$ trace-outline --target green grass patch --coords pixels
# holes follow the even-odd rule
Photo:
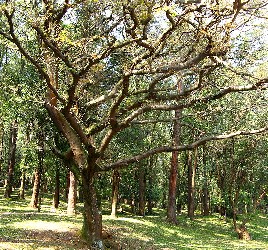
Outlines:
[[[108,214],[107,205],[103,217],[104,229],[111,233],[114,241],[118,242],[122,248],[127,250],[138,249],[158,250],[159,249],[167,250],[200,249],[217,249],[221,250],[246,249],[268,249],[268,216],[264,214],[255,214],[250,216],[250,220],[247,226],[253,240],[249,241],[242,241],[237,239],[237,235],[233,230],[231,222],[227,222],[220,218],[217,214],[207,217],[197,216],[193,221],[189,220],[184,214],[178,217],[179,225],[172,225],[166,222],[165,215],[165,211],[159,210],[155,210],[155,215],[143,217],[132,215],[128,213],[120,214],[118,218],[111,218]],[[61,201],[60,208],[56,210],[52,209],[52,195],[45,195],[42,200],[41,212],[29,207],[30,198],[29,194],[25,200],[19,200],[16,195],[10,199],[0,198],[0,249],[12,250],[16,249],[53,250],[51,249],[68,250],[89,249],[80,237],[80,231],[82,224],[82,216],[80,212],[74,216],[66,216],[66,203]],[[79,204],[79,212],[83,204]]]
[[[105,222],[109,227],[120,228],[121,233],[118,235],[125,246],[125,249],[208,249],[258,249],[268,249],[268,239],[267,235],[268,225],[268,219],[267,215],[256,215],[252,217],[248,227],[253,239],[252,241],[242,241],[237,239],[237,235],[233,230],[231,224],[226,222],[216,215],[205,217],[197,217],[192,221],[185,216],[179,216],[179,225],[172,225],[166,222],[163,211],[156,216],[141,217],[135,216],[129,217],[119,217],[116,219],[112,219],[108,217],[104,218]]]

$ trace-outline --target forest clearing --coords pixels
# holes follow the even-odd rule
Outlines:
[[[154,215],[142,217],[127,213],[119,214],[118,218],[112,218],[108,210],[104,210],[103,222],[105,231],[111,235],[110,242],[107,243],[110,249],[134,250],[139,249],[149,250],[210,249],[225,250],[230,249],[254,249],[263,250],[268,249],[268,214],[256,214],[252,215],[248,224],[248,228],[252,235],[252,241],[242,241],[238,239],[233,229],[232,224],[230,219],[225,219],[216,214],[207,217],[203,217],[199,215],[192,221],[188,219],[185,213],[179,216],[179,225],[172,225],[166,221],[166,217],[164,211],[156,210]],[[81,239],[80,234],[82,219],[82,215],[79,211],[76,215],[70,216],[66,215],[67,204],[62,201],[58,211],[53,210],[52,197],[46,194],[42,201],[41,211],[29,208],[30,199],[20,200],[16,197],[9,200],[0,199],[0,249],[13,250],[79,250],[88,249],[87,244]]]
[[[94,250],[121,249],[267,249],[268,167],[268,1],[254,0],[15,0],[0,1],[0,190],[0,214],[1,220],[0,249],[90,249]]]

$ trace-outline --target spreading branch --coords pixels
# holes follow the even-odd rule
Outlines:
[[[102,168],[101,167],[101,171],[105,171],[113,169],[127,167],[129,164],[136,163],[153,155],[166,152],[172,152],[177,151],[179,152],[188,150],[192,150],[209,142],[221,140],[228,139],[240,136],[244,136],[257,134],[266,133],[268,132],[268,126],[262,128],[248,131],[237,131],[226,134],[222,134],[218,135],[205,137],[190,144],[184,145],[180,145],[176,147],[169,146],[165,146],[152,149],[144,153],[139,154],[126,159],[120,160],[117,161],[113,163]]]
[[[153,104],[145,105],[141,107],[133,112],[127,117],[126,116],[125,120],[121,123],[125,125],[130,123],[137,117],[142,114],[155,110],[169,111],[174,110],[182,109],[191,107],[197,104],[198,103],[207,103],[211,101],[219,99],[230,93],[247,91],[260,89],[261,90],[267,89],[268,87],[268,79],[262,79],[257,82],[258,83],[252,84],[250,84],[242,86],[238,85],[239,86],[229,86],[221,90],[214,94],[209,95],[205,97],[194,99],[184,104],[166,105],[168,104]]]

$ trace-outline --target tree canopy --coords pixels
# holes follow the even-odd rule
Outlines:
[[[2,114],[16,103],[15,108],[25,101],[25,108],[35,102],[34,110],[46,108],[50,118],[68,145],[69,149],[50,144],[60,156],[72,164],[72,170],[82,184],[85,207],[84,234],[91,244],[102,250],[101,233],[101,222],[95,184],[97,173],[129,166],[157,153],[192,150],[209,142],[267,132],[267,99],[268,77],[266,69],[267,65],[267,45],[264,41],[267,30],[267,3],[262,1],[201,1],[133,0],[125,1],[72,0],[10,1],[1,2],[0,11],[1,58],[1,73],[5,76],[3,92],[0,97]],[[177,110],[181,111],[182,138],[180,145],[171,145],[172,139],[171,127],[176,118],[173,113]],[[43,132],[53,136],[57,133]]]

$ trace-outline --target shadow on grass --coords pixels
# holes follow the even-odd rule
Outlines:
[[[130,217],[120,217],[116,219],[106,218],[105,223],[113,230],[115,234],[125,246],[125,249],[268,249],[268,240],[263,238],[265,231],[260,232],[260,236],[253,241],[247,242],[238,240],[236,234],[233,230],[231,224],[225,222],[214,216],[206,218],[202,217],[192,221],[183,216],[179,216],[179,225],[172,225],[166,222],[164,216],[153,216],[143,217],[134,216]]]
[[[8,235],[3,235],[0,228],[0,240],[2,247],[6,245],[6,249],[10,249],[10,245],[15,249],[41,249],[39,248],[46,249],[72,249],[76,250],[81,249],[88,249],[85,243],[81,241],[79,236],[77,232],[73,231],[67,231],[43,230],[32,230],[18,229],[11,227],[6,227],[4,232],[9,231]]]

